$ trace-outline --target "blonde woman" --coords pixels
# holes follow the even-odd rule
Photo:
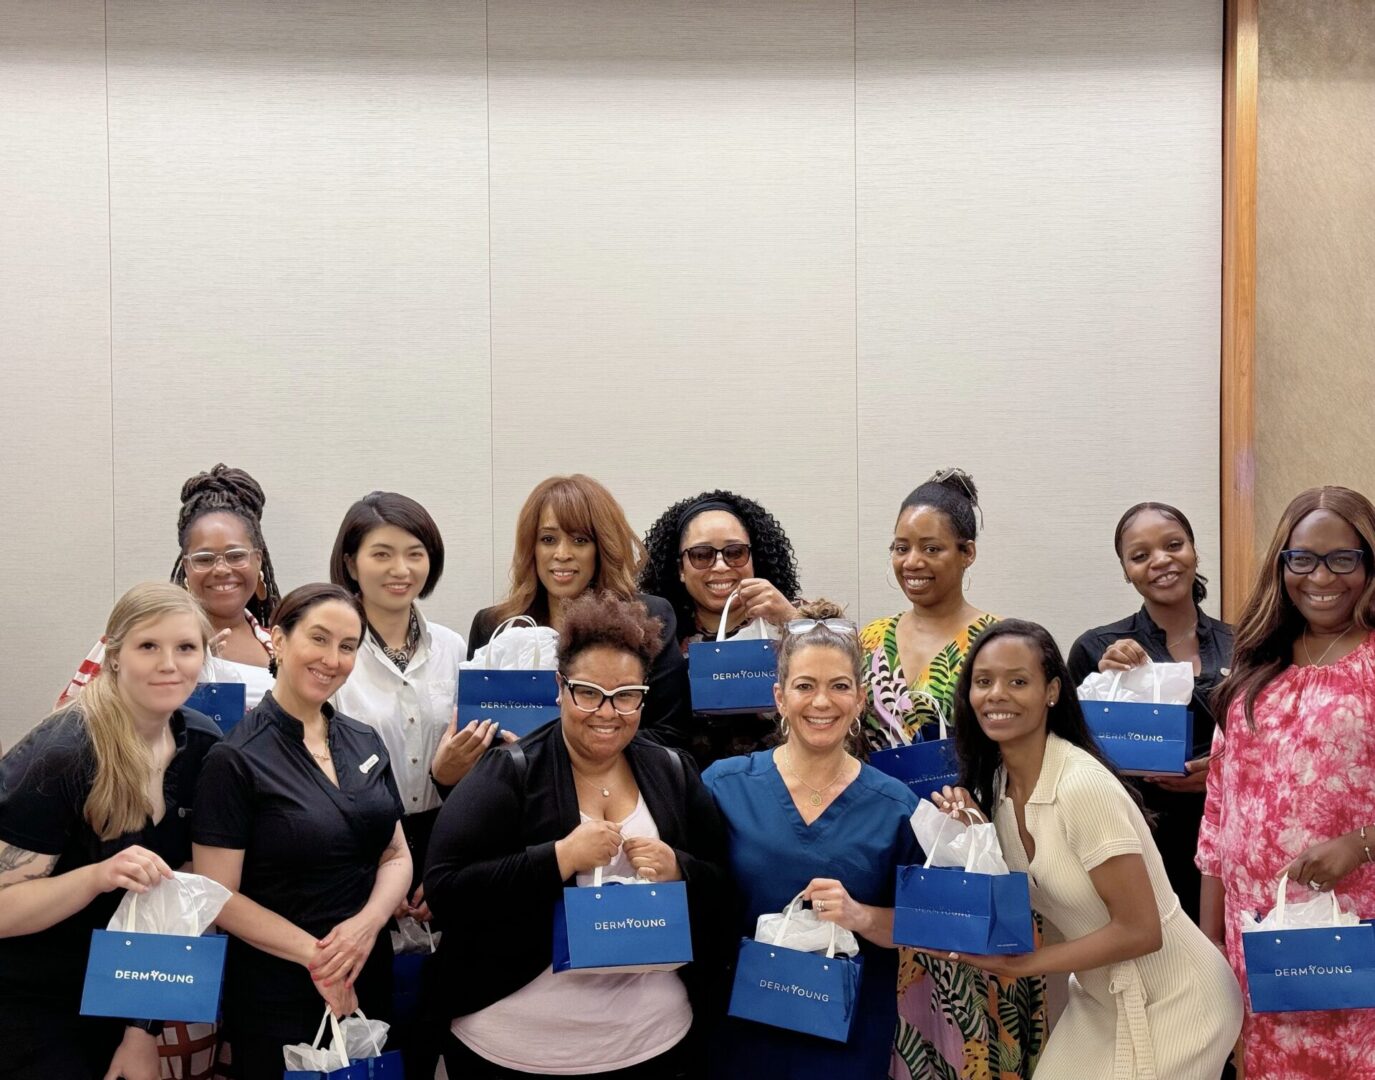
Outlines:
[[[172,584],[136,585],[115,604],[105,630],[105,662],[73,702],[52,713],[0,759],[0,1049],[0,1078],[115,1077],[154,1080],[159,1069],[153,1025],[78,1016],[91,931],[106,926],[125,890],[142,893],[191,859],[191,808],[204,757],[221,736],[209,719],[180,709],[197,684],[211,628],[194,597]]]

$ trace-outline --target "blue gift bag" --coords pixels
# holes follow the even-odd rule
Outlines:
[[[918,798],[930,799],[932,792],[958,783],[960,771],[954,740],[948,737],[946,723],[942,713],[940,721],[940,738],[889,748],[871,753],[869,763],[878,770],[906,784]]]
[[[457,724],[460,729],[472,721],[493,720],[502,728],[522,737],[558,718],[560,714],[556,673],[552,670],[504,670],[471,668],[459,670],[457,700]]]
[[[862,974],[862,955],[851,958],[834,956],[835,936],[833,923],[830,947],[825,955],[791,949],[745,938],[740,943],[728,1012],[731,1016],[840,1042],[848,1041],[854,1020]]]
[[[1016,871],[1003,875],[980,874],[956,867],[911,866],[898,867],[894,917],[894,941],[902,945],[983,955],[1030,953],[1035,948],[1034,921],[1030,904],[1028,875]]]
[[[215,1023],[218,1018],[220,994],[228,939],[223,935],[187,936],[94,930],[92,936],[80,1010],[82,1015],[139,1019]]]
[[[599,867],[592,886],[564,888],[564,897],[555,907],[553,931],[553,972],[620,973],[673,970],[692,960],[692,946],[685,883],[681,881],[639,884],[602,883]]]
[[[1256,929],[1242,933],[1249,996],[1253,1012],[1276,1012],[1375,1008],[1375,925],[1365,920],[1357,925],[1288,929]],[[1284,892],[1289,880],[1280,879],[1276,908],[1283,922]],[[1331,893],[1334,921],[1338,910],[1336,895]]]
[[[306,1069],[302,1070],[284,1069],[283,1080],[404,1080],[402,1054],[398,1051],[380,1052],[375,1056],[351,1061],[341,1067],[331,1070]],[[320,1048],[327,1024],[332,1031],[333,1045],[342,1047],[344,1043],[339,1021],[327,1008],[313,1043],[314,1048]],[[363,1017],[361,1010],[355,1015]]]
[[[728,623],[730,607],[738,594],[732,593],[724,606],[716,640],[691,643],[688,656],[691,704],[695,713],[730,713],[767,711],[775,708],[773,688],[777,680],[776,645],[771,639],[742,636],[753,633],[753,623],[733,639],[723,637]]]
[[[246,711],[246,687],[244,683],[222,682],[201,682],[187,700],[184,707],[204,714],[214,721],[223,733],[227,733],[241,721]]]
[[[1186,764],[1192,755],[1193,741],[1193,717],[1187,706],[1133,702],[1118,702],[1085,700],[1081,702],[1087,723],[1104,755],[1122,772],[1150,774],[1187,774]]]

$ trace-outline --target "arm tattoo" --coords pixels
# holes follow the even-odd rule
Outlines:
[[[25,881],[34,880],[48,876],[56,863],[58,856],[42,855],[9,845],[0,844],[0,891]]]

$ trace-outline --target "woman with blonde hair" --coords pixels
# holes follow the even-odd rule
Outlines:
[[[1320,487],[1299,493],[1281,516],[1255,586],[1236,625],[1232,666],[1212,699],[1216,721],[1197,859],[1202,877],[1200,927],[1224,951],[1243,987],[1247,981],[1241,937],[1241,913],[1262,914],[1274,905],[1276,880],[1282,874],[1315,892],[1333,890],[1363,918],[1375,917],[1375,637],[1375,508],[1364,495],[1343,487]],[[1375,1029],[1362,1011],[1248,1014],[1242,1032],[1247,1080],[1367,1075],[1375,1058]]]
[[[8,1078],[158,1077],[155,1024],[78,1016],[92,930],[105,928],[125,890],[142,893],[191,859],[190,811],[204,758],[221,735],[210,720],[181,708],[197,684],[211,629],[198,603],[185,590],[169,584],[136,585],[115,604],[106,626],[104,664],[73,701],[44,719],[0,760],[0,1048],[0,1076]]]
[[[677,621],[672,606],[662,598],[637,592],[636,581],[646,559],[645,547],[630,526],[619,503],[601,483],[583,474],[549,477],[534,488],[519,512],[510,575],[510,589],[504,601],[476,613],[467,639],[469,657],[488,642],[497,626],[513,616],[528,615],[541,625],[561,631],[566,605],[590,589],[610,593],[624,600],[638,600],[663,627],[661,643],[649,668],[641,731],[665,744],[686,747],[691,717],[686,661],[678,646]]]

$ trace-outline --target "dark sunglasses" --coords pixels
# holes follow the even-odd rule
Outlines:
[[[1324,554],[1319,554],[1305,549],[1287,549],[1280,552],[1280,557],[1286,568],[1293,574],[1306,575],[1313,573],[1320,564],[1325,565],[1331,573],[1339,575],[1351,574],[1362,565],[1365,559],[1364,552],[1359,549],[1337,549]]]
[[[693,568],[699,570],[708,570],[714,566],[718,555],[722,558],[726,566],[732,568],[739,568],[750,560],[752,550],[750,545],[745,543],[732,543],[720,548],[705,543],[691,546],[680,552],[680,559],[685,556]]]

